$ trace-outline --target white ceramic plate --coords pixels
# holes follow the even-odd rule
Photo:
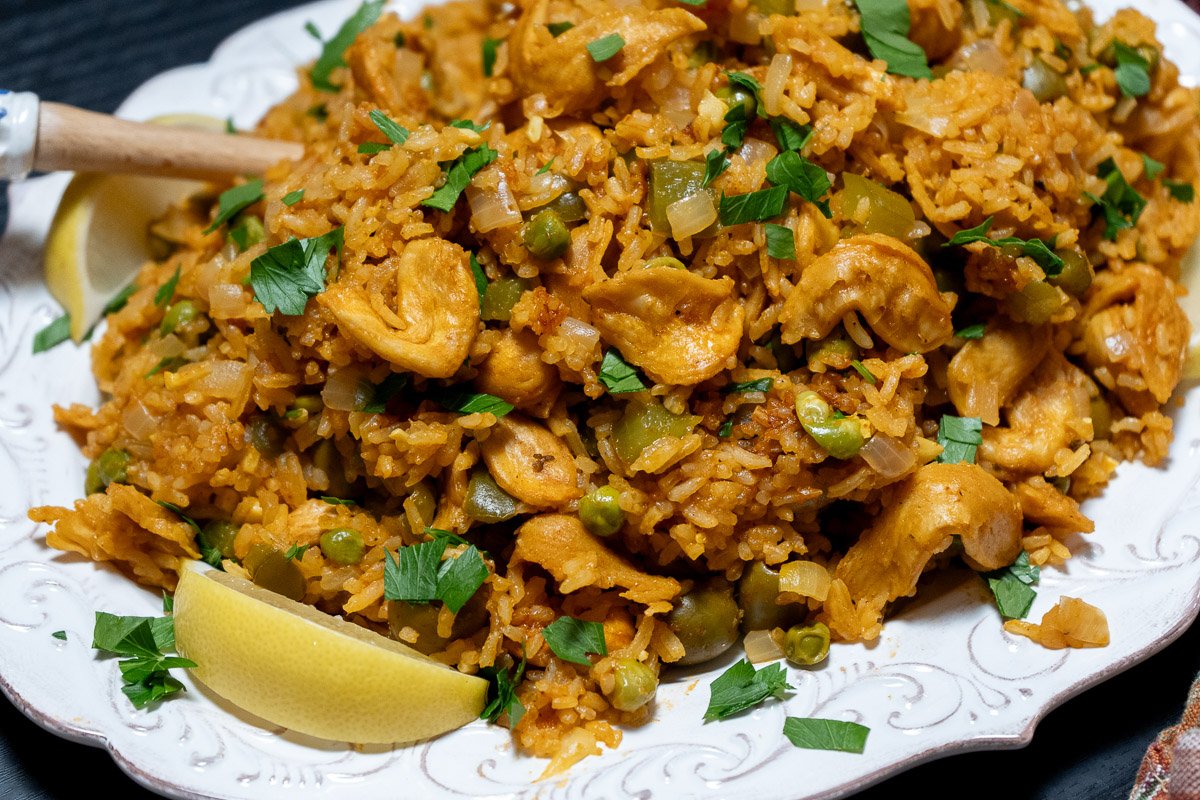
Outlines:
[[[1103,497],[1084,506],[1098,528],[1072,548],[1079,554],[1065,570],[1045,570],[1031,617],[1035,620],[1063,594],[1084,598],[1107,612],[1113,641],[1103,650],[1049,651],[1005,633],[980,581],[967,575],[942,579],[943,592],[927,592],[889,625],[875,647],[837,646],[825,668],[791,672],[794,695],[727,722],[701,724],[709,680],[727,665],[684,676],[662,687],[654,723],[627,733],[621,748],[581,762],[563,778],[534,784],[545,762],[515,754],[506,730],[478,722],[443,738],[407,747],[359,750],[307,740],[252,719],[189,683],[189,692],[148,711],[135,711],[120,692],[116,663],[97,659],[90,647],[93,611],[157,615],[161,600],[109,569],[52,551],[43,544],[44,529],[27,521],[26,510],[36,504],[69,504],[79,495],[85,463],[73,442],[53,425],[50,404],[98,401],[86,350],[66,346],[32,357],[31,335],[59,313],[40,282],[40,247],[66,176],[53,175],[11,187],[11,223],[0,249],[0,684],[0,688],[31,718],[61,736],[106,748],[134,780],[175,797],[252,798],[286,787],[289,797],[366,800],[385,797],[668,798],[715,796],[761,800],[840,797],[916,764],[956,752],[1027,744],[1039,719],[1061,702],[1156,652],[1185,630],[1200,609],[1200,392],[1191,388],[1174,412],[1177,434],[1170,461],[1163,470],[1126,463]],[[182,111],[205,113],[246,126],[295,87],[292,67],[317,55],[302,23],[313,18],[327,35],[357,6],[355,0],[337,0],[287,12],[256,23],[228,39],[206,64],[173,70],[144,84],[119,110],[135,120]],[[869,724],[872,732],[864,755],[796,750],[780,734],[784,715],[835,717]],[[1146,2],[1169,54],[1193,80],[1200,75],[1200,19],[1176,0]],[[1095,2],[1100,17],[1116,9],[1112,0]],[[400,13],[416,13],[416,1],[395,2]],[[61,628],[69,634],[64,643],[49,636]]]

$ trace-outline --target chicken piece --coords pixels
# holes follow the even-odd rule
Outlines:
[[[823,340],[850,312],[860,312],[874,332],[899,351],[924,353],[942,346],[953,334],[950,303],[939,291],[929,266],[910,248],[892,237],[882,234],[851,236],[805,267],[798,284],[787,297],[780,315],[782,342],[792,345],[802,339]]]
[[[466,357],[477,332],[480,313],[478,295],[466,251],[452,242],[434,238],[408,242],[399,258],[391,258],[376,267],[366,265],[353,273],[341,275],[318,299],[336,318],[343,332],[399,370],[415,372],[428,378],[448,378],[456,372]],[[383,294],[391,283],[394,287],[395,307],[388,307]]]
[[[999,425],[999,409],[1008,403],[1020,385],[1043,359],[1050,346],[1050,328],[1027,326],[999,320],[988,324],[983,338],[970,341],[951,359],[947,373],[947,392],[960,416],[981,418],[984,423],[991,426]]]
[[[578,485],[578,471],[572,455],[565,442],[542,425],[517,414],[509,414],[498,419],[489,436],[481,445],[481,455],[496,483],[509,494],[532,506],[543,508],[554,508],[582,496],[583,492]]]
[[[639,366],[656,382],[676,385],[692,385],[712,377],[724,369],[732,367],[743,333],[744,310],[734,297],[734,283],[730,278],[710,279],[668,266],[658,266],[624,272],[584,290],[583,297],[592,307],[593,323],[607,342],[617,347],[626,360]]]
[[[552,118],[584,108],[598,106],[604,86],[619,87],[628,83],[680,38],[705,29],[700,19],[682,8],[649,9],[636,5],[614,6],[590,15],[574,27],[555,37],[547,29],[549,0],[530,0],[509,39],[512,75],[521,95],[542,95],[547,107],[537,109],[541,117]],[[615,56],[598,65],[587,49],[587,44],[612,34],[620,34],[625,44]]]
[[[846,621],[832,618],[829,624],[843,635],[871,627],[870,618],[880,621],[886,604],[915,593],[918,580],[932,558],[950,546],[954,536],[961,536],[965,560],[978,571],[990,571],[1011,564],[1021,552],[1022,516],[1019,504],[1000,481],[975,464],[927,464],[903,482],[872,525],[847,552],[835,569],[834,577],[848,589],[859,618]]]
[[[679,583],[671,578],[647,574],[607,548],[601,541],[589,534],[576,516],[549,514],[535,517],[518,528],[512,562],[523,561],[537,564],[547,570],[559,583],[559,591],[568,594],[585,586],[607,589],[615,586],[623,588],[622,597],[647,605],[649,611],[670,611],[672,601],[682,591]]]
[[[1136,416],[1152,412],[1169,399],[1180,379],[1190,334],[1190,323],[1177,301],[1180,291],[1175,283],[1152,267],[1136,263],[1117,272],[1104,270],[1097,275],[1084,312],[1084,340],[1086,361],[1100,382],[1113,389],[1127,410]]]
[[[535,336],[527,331],[517,332],[510,328],[504,330],[493,344],[491,352],[479,367],[479,373],[475,380],[475,386],[479,391],[496,395],[524,411],[538,417],[546,417],[560,394],[562,385],[557,369],[541,360],[541,349]]]
[[[978,453],[981,461],[989,463],[1015,478],[1031,475],[1058,474],[1057,466],[1061,460],[1068,458],[1073,448],[1091,441],[1093,432],[1090,420],[1091,409],[1086,376],[1056,351],[1048,355],[1024,383],[1008,409],[1006,427],[984,427]]]

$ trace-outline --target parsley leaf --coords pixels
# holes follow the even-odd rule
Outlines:
[[[1133,48],[1120,41],[1113,41],[1115,59],[1117,63],[1115,70],[1115,78],[1122,94],[1127,97],[1140,97],[1148,94],[1151,88],[1151,81],[1148,70],[1151,63]]]
[[[1177,201],[1185,203],[1193,203],[1195,196],[1195,190],[1193,185],[1187,182],[1164,179],[1163,184],[1167,189],[1170,195]]]
[[[1149,180],[1154,180],[1165,168],[1164,164],[1143,153],[1141,156],[1143,162],[1145,177]]]
[[[769,257],[785,260],[796,260],[794,232],[786,226],[770,223],[766,223],[765,228],[767,250]]]
[[[487,277],[475,254],[471,253],[469,259],[469,264],[477,291],[480,307],[482,312],[484,297],[488,289],[489,283]]]
[[[548,23],[547,22],[546,27],[552,36],[556,38],[572,28],[575,27],[574,23],[567,21],[558,22]]]
[[[372,155],[390,149],[392,145],[387,143],[373,142],[369,141],[358,144],[357,151],[360,154]]]
[[[110,299],[105,305],[102,310],[102,316],[106,316],[117,312],[124,308],[130,298],[136,291],[138,287],[135,283],[130,283]]]
[[[489,681],[488,702],[479,718],[494,724],[500,716],[507,714],[509,729],[514,728],[523,716],[526,710],[516,694],[516,688],[521,683],[527,662],[523,658],[512,675],[505,669],[496,666],[480,669],[478,675]]]
[[[730,226],[747,222],[768,220],[782,213],[788,197],[788,188],[784,186],[775,186],[771,188],[740,195],[728,196],[722,195],[719,208],[720,221],[722,225]]]
[[[721,438],[727,438],[732,434],[733,423],[732,419],[727,419],[722,424],[718,430],[717,435]]]
[[[1028,614],[1036,595],[1036,591],[1030,588],[1032,584],[1037,583],[1040,577],[1040,567],[1030,564],[1027,552],[1022,551],[1012,565],[989,573],[983,576],[992,592],[1001,615],[1007,619],[1022,619]]]
[[[425,534],[436,540],[444,540],[451,544],[458,545],[470,545],[470,542],[461,536],[450,531],[430,527],[426,527]]]
[[[548,173],[552,167],[557,157],[552,157],[552,158],[539,168],[539,170],[535,174],[539,175]]]
[[[319,90],[329,92],[337,92],[340,88],[330,82],[330,77],[334,69],[347,65],[343,57],[346,49],[352,44],[356,37],[377,21],[387,0],[370,0],[361,5],[342,25],[333,37],[324,43],[322,52],[309,72],[312,85]],[[314,33],[315,27],[308,31]]]
[[[777,117],[769,119],[769,124],[782,151],[800,151],[808,144],[814,133],[811,127],[806,125],[802,126],[782,117]]]
[[[858,723],[827,719],[787,717],[784,724],[783,733],[796,748],[857,753],[864,753],[867,737],[871,729]]]
[[[304,198],[305,189],[299,189],[288,193],[283,196],[282,201],[284,205],[289,207],[294,205]]]
[[[962,328],[954,334],[960,338],[969,340],[982,338],[986,329],[985,323],[979,323]]]
[[[369,115],[370,118],[380,132],[384,134],[390,141],[393,144],[401,146],[406,142],[410,134],[408,130],[394,121],[380,110],[372,110]]]
[[[451,389],[433,394],[433,400],[447,409],[463,414],[482,413],[492,413],[497,417],[501,417],[513,410],[514,406],[498,397],[485,393],[473,393],[463,390],[455,390]]]
[[[180,518],[180,520],[189,525],[197,535],[201,532],[200,526],[194,519],[189,516],[176,504],[165,501],[156,501],[158,505],[170,511]]]
[[[612,33],[587,43],[586,47],[594,62],[601,63],[612,58],[623,49],[626,43],[622,35],[618,33]]]
[[[320,496],[319,499],[328,504],[339,506],[356,506],[359,504],[356,500],[348,498],[341,498],[333,496]]]
[[[626,362],[616,348],[610,348],[604,355],[599,376],[601,381],[611,394],[617,394],[641,391],[646,388],[637,371]]]
[[[487,579],[489,571],[478,550],[474,545],[470,545],[464,552],[456,557],[442,563],[438,575],[436,589],[436,598],[442,600],[445,606],[456,613],[466,604]],[[449,542],[448,538],[435,537],[435,542],[442,542],[445,547]]]
[[[749,124],[746,114],[746,110],[744,104],[738,104],[730,108],[723,118],[727,123],[722,133],[721,140],[728,151],[736,150],[742,146]]]
[[[171,668],[195,668],[195,662],[176,656],[166,656],[163,651],[174,648],[174,623],[171,617],[157,618],[113,615],[105,612],[96,612],[92,648],[114,655],[127,657],[118,664],[124,683],[122,690],[138,709],[183,689],[183,684],[168,674]]]
[[[757,671],[747,659],[734,664],[711,683],[709,705],[704,715],[704,720],[720,720],[757,705],[772,696],[782,698],[783,694],[793,688],[788,684],[785,670],[778,662],[770,664]]]
[[[450,127],[474,131],[476,133],[484,133],[491,125],[491,121],[481,125],[475,123],[471,120],[467,119],[455,119],[448,123]]]
[[[447,212],[452,209],[463,191],[477,172],[496,158],[497,152],[485,144],[478,148],[470,149],[452,163],[446,174],[446,182],[434,194],[419,204]]]
[[[977,445],[982,443],[982,423],[979,417],[960,417],[949,415],[942,415],[937,436],[938,442],[943,448],[943,452],[937,457],[940,463],[975,463]]]
[[[284,554],[285,560],[295,560],[301,558],[306,548],[306,546],[296,543],[291,545]]]
[[[386,599],[425,603],[437,598],[437,589],[442,556],[448,544],[442,539],[399,548],[394,561],[389,553],[385,552],[384,595]]]
[[[270,314],[277,310],[286,315],[302,315],[309,298],[325,290],[326,260],[331,250],[341,250],[343,239],[343,228],[339,227],[321,236],[307,239],[293,239],[270,248],[251,262],[250,281],[256,298]]]
[[[373,387],[370,398],[355,410],[367,413],[378,414],[385,413],[389,401],[408,386],[409,375],[405,373],[391,373],[381,382]]]
[[[607,649],[604,637],[603,625],[598,622],[580,620],[569,616],[564,616],[556,619],[542,630],[542,636],[554,654],[562,660],[585,665],[591,665],[587,654],[607,655]]]
[[[877,383],[877,377],[859,360],[856,359],[851,361],[851,366],[864,380],[873,385]]]
[[[497,56],[497,52],[498,46],[505,40],[501,39],[485,38],[482,43],[482,68],[483,74],[487,77],[492,77]]]
[[[763,115],[762,109],[763,105],[762,96],[763,87],[752,75],[742,72],[733,71],[725,73],[730,86],[738,86],[752,93],[756,102],[756,106],[759,110],[760,115]]]
[[[1099,197],[1091,193],[1084,193],[1087,197],[1100,207],[1105,217],[1106,227],[1104,235],[1107,240],[1114,240],[1120,230],[1134,227],[1146,205],[1147,201],[1132,188],[1111,157],[1097,165],[1097,174],[1107,182],[1106,191]]]
[[[222,192],[218,199],[218,213],[214,220],[202,233],[210,234],[237,214],[249,206],[262,200],[264,196],[262,179],[255,179]]]
[[[64,313],[36,333],[33,338],[32,349],[33,354],[41,353],[54,347],[70,338],[70,326],[71,322],[69,313]]]
[[[730,384],[723,388],[722,392],[728,394],[737,393],[760,392],[768,392],[774,387],[774,379],[770,377],[765,377],[760,379],[749,381]]]
[[[167,280],[156,292],[154,296],[154,301],[155,305],[161,308],[165,307],[169,304],[175,293],[181,274],[180,267],[176,267],[172,277]]]
[[[173,372],[183,365],[189,363],[187,359],[179,356],[172,357],[168,356],[159,360],[155,366],[144,375],[144,378],[149,378],[161,372]]]
[[[816,205],[827,219],[832,217],[828,200],[821,199],[831,188],[831,183],[824,169],[806,159],[793,150],[783,152],[767,163],[766,172],[768,180],[777,186],[783,186]]]
[[[706,155],[706,167],[702,187],[706,187],[730,166],[730,162],[723,150],[719,149],[714,149]]]
[[[63,641],[67,641],[67,635],[65,630],[60,630],[52,632],[51,636],[56,639]]]
[[[943,247],[964,245],[979,242],[995,247],[1012,247],[1019,248],[1022,254],[1031,258],[1041,267],[1049,278],[1060,274],[1064,266],[1062,258],[1057,255],[1045,241],[1036,238],[1027,240],[1012,236],[994,239],[987,235],[995,218],[990,216],[978,226],[955,233],[948,242],[944,243]]]
[[[921,47],[907,38],[911,27],[911,17],[906,0],[854,0],[861,16],[861,29],[864,40],[873,57],[887,61],[887,72],[914,78],[932,79],[932,73],[928,65],[927,56]]]

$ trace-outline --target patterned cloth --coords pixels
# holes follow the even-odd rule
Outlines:
[[[1200,676],[1192,685],[1180,724],[1163,731],[1148,749],[1142,763],[1129,800],[1200,800]]]

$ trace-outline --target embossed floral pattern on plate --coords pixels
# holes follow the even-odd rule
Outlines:
[[[1104,497],[1085,505],[1098,530],[1074,544],[1078,556],[1063,570],[1045,570],[1032,616],[1037,619],[1062,593],[1083,598],[1107,611],[1113,643],[1100,650],[1048,651],[1005,633],[980,581],[967,574],[948,574],[892,621],[875,647],[839,646],[823,669],[791,672],[792,697],[719,724],[700,724],[710,678],[728,664],[679,675],[662,689],[654,723],[628,733],[620,749],[583,761],[562,779],[533,784],[545,762],[516,755],[506,730],[477,723],[439,739],[401,748],[358,749],[306,739],[252,719],[189,682],[189,693],[149,711],[135,711],[119,692],[116,663],[96,658],[89,645],[93,610],[156,614],[160,600],[109,569],[51,551],[40,541],[44,532],[24,518],[29,505],[72,502],[80,488],[84,463],[74,444],[53,426],[51,402],[97,402],[86,350],[65,346],[34,358],[30,353],[31,336],[58,312],[40,282],[40,245],[67,178],[55,174],[11,187],[12,221],[0,249],[0,486],[0,653],[0,687],[28,716],[65,737],[105,747],[137,781],[175,797],[250,798],[287,788],[289,796],[363,800],[388,797],[595,798],[676,798],[720,795],[725,798],[839,797],[919,762],[966,750],[1018,746],[1028,741],[1038,720],[1056,704],[1163,648],[1195,619],[1200,603],[1200,390],[1191,387],[1174,413],[1178,436],[1166,469],[1125,464]],[[132,119],[185,110],[235,119],[245,127],[295,86],[292,67],[316,55],[315,44],[301,32],[306,19],[331,32],[357,3],[334,0],[268,18],[232,36],[206,64],[175,69],[146,83],[120,109]],[[795,750],[779,735],[784,715],[816,715],[861,721],[873,729],[864,755]],[[1145,9],[1158,20],[1167,51],[1194,84],[1200,75],[1200,19],[1176,0],[1160,0]],[[1113,12],[1118,2],[1095,2],[1100,17]],[[404,0],[393,7],[414,14],[418,3]],[[68,631],[65,643],[49,636],[59,628]]]

